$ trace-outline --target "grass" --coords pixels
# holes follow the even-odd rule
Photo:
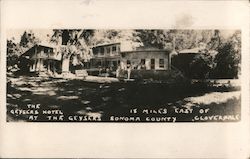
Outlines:
[[[239,88],[223,87],[225,86],[216,87],[203,83],[197,83],[190,85],[172,84],[146,83],[121,83],[101,84],[88,82],[84,82],[81,80],[70,80],[46,78],[32,77],[8,77],[7,90],[7,121],[29,121],[28,119],[29,115],[26,114],[17,116],[10,113],[10,110],[15,109],[27,109],[28,104],[41,104],[40,114],[42,110],[47,110],[58,109],[62,111],[66,117],[70,115],[75,115],[100,116],[103,121],[109,121],[110,115],[121,116],[131,116],[129,110],[136,107],[140,112],[145,109],[150,109],[157,110],[161,108],[166,108],[170,111],[165,116],[177,116],[177,121],[185,122],[186,121],[192,121],[193,117],[199,114],[199,110],[202,108],[209,108],[209,111],[207,115],[219,114],[220,115],[240,114],[240,93]],[[189,109],[193,109],[193,113],[189,114],[177,114],[174,112],[175,108]],[[37,121],[47,121],[46,116],[44,115],[39,115]],[[161,114],[150,114],[149,116],[164,116]],[[140,114],[141,117],[145,117],[145,114]],[[68,121],[66,118],[64,121]]]

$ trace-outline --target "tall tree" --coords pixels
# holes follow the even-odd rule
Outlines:
[[[39,39],[37,39],[32,31],[24,31],[24,32],[21,37],[20,44],[21,47],[25,48],[29,48],[33,46],[33,45],[38,43],[39,41]]]
[[[82,61],[86,62],[87,61],[91,58],[92,53],[91,55],[90,45],[91,47],[93,33],[92,30],[71,29],[55,29],[53,34],[51,38],[51,42],[55,44],[57,46],[58,52],[62,53],[62,68],[63,72],[68,72],[69,70],[71,57],[73,60],[73,65],[83,64],[82,63]]]
[[[148,30],[142,29],[144,30],[136,30],[137,35],[140,39],[138,40],[146,47],[155,47],[160,49],[164,49],[166,46],[167,42],[169,42],[171,41],[171,37],[169,35],[166,31],[167,30]]]
[[[18,60],[19,56],[21,55],[21,51],[19,45],[15,43],[14,42],[11,38],[10,40],[7,40],[7,71],[12,71],[10,70],[15,69],[17,68]]]
[[[240,31],[236,31],[226,42],[220,45],[218,49],[218,53],[215,58],[216,66],[214,70],[213,75],[218,78],[238,78],[238,77],[240,70],[241,50],[241,33]]]
[[[212,34],[212,30],[185,30],[168,29],[164,30],[136,30],[137,34],[144,46],[149,47],[155,47],[160,49],[164,49],[168,48],[172,45],[172,47],[178,51],[185,49],[188,49],[198,47],[200,43],[204,43],[207,44],[211,39]],[[175,46],[173,46],[174,42]]]
[[[39,42],[39,39],[35,37],[34,33],[31,31],[24,31],[22,35],[21,34],[20,42],[15,44],[14,39],[8,39],[7,42],[7,70],[9,71],[14,69],[12,68],[16,68],[16,70],[19,66],[19,59],[20,55],[21,55],[30,48]]]

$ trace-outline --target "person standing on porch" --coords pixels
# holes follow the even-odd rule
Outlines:
[[[118,65],[116,72],[116,78],[119,78],[120,76],[121,67],[119,66]]]
[[[132,67],[129,63],[127,70],[127,76],[128,74],[127,79],[130,79],[132,68]]]

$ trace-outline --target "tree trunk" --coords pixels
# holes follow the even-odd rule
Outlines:
[[[70,57],[66,58],[63,58],[62,63],[62,73],[68,73],[69,71],[69,69]]]

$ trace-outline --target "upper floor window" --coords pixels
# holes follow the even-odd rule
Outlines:
[[[98,54],[99,50],[98,48],[94,48],[93,51],[94,54]]]
[[[107,53],[110,53],[110,47],[107,47],[106,49]]]
[[[102,47],[100,51],[102,55],[103,53],[104,55],[104,48]]]
[[[113,46],[112,48],[112,52],[116,52],[116,46]]]

